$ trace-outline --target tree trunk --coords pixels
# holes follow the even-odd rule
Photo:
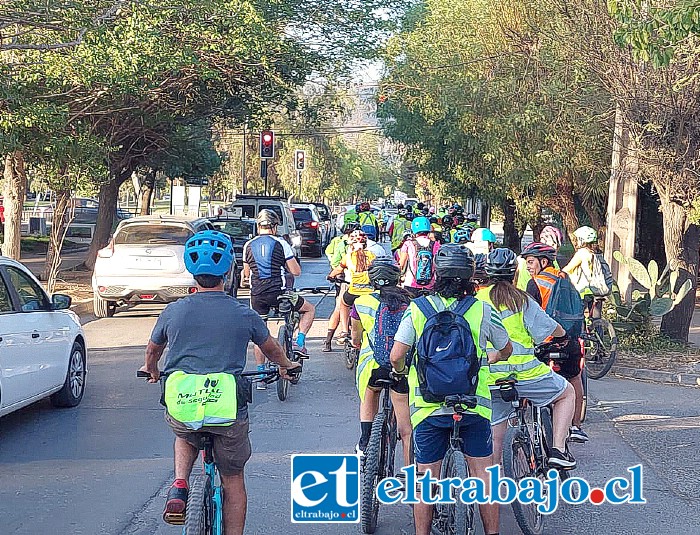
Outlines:
[[[563,174],[557,181],[556,189],[558,193],[551,199],[551,207],[562,217],[564,225],[572,243],[576,243],[574,239],[573,232],[580,226],[578,217],[576,214],[573,185],[571,177],[567,174]]]
[[[542,211],[541,206],[538,211],[537,217],[535,218],[529,223],[533,233],[533,241],[539,241],[542,230],[546,225],[542,217]]]
[[[700,253],[700,226],[689,222],[687,212],[682,206],[662,199],[662,210],[664,218],[664,240],[667,260],[672,266],[675,261],[679,267],[678,288],[689,278],[692,283],[692,289],[682,301],[670,312],[662,318],[661,332],[672,339],[687,343],[692,316],[694,311],[698,272],[698,265]]]
[[[516,207],[515,203],[512,199],[508,198],[502,203],[502,208],[504,215],[504,246],[518,252],[520,249],[520,235],[516,226]]]
[[[61,254],[67,228],[73,218],[74,211],[70,204],[71,194],[71,189],[55,190],[56,200],[53,219],[44,270],[44,278],[47,282],[47,289],[50,294],[54,292],[56,280],[58,275],[61,259]]]
[[[93,270],[98,251],[103,248],[108,244],[112,230],[117,207],[118,195],[119,189],[122,183],[131,175],[131,171],[124,172],[101,186],[98,198],[99,204],[96,225],[91,244],[84,264],[86,268]]]
[[[151,205],[156,179],[156,169],[150,169],[145,178],[140,190],[141,200],[141,204],[140,215],[149,215],[151,211]]]
[[[4,227],[4,241],[2,249],[3,255],[19,261],[21,253],[21,221],[24,202],[26,197],[27,183],[23,154],[21,151],[15,151],[5,156],[4,175],[5,182],[3,203],[5,220]]]

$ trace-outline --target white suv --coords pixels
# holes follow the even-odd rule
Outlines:
[[[94,312],[97,317],[112,317],[120,303],[168,303],[195,292],[196,286],[193,276],[186,270],[184,263],[184,247],[187,240],[196,232],[215,228],[207,219],[194,219],[178,216],[151,215],[131,218],[119,224],[108,246],[98,252],[92,279]]]

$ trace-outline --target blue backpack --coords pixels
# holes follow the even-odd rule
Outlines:
[[[373,352],[375,361],[384,367],[391,367],[390,359],[390,355],[394,342],[394,338],[402,319],[407,306],[406,304],[401,305],[396,311],[392,311],[385,303],[380,303],[374,325],[373,336],[368,337],[369,345]]]
[[[423,286],[429,285],[433,279],[433,269],[434,257],[433,252],[435,243],[432,239],[426,247],[421,245],[415,240],[416,254],[416,266],[415,279],[417,284]]]
[[[573,339],[577,338],[582,332],[584,320],[583,305],[581,297],[568,276],[562,277],[557,277],[552,274],[549,278],[554,282],[549,300],[545,309],[546,313],[564,328],[568,335]]]
[[[365,233],[370,240],[376,241],[376,228],[372,214],[369,212],[362,212],[359,216],[359,221],[361,225],[361,229],[363,233]]]
[[[427,319],[423,332],[418,340],[416,348],[418,359],[416,368],[421,394],[425,401],[435,403],[444,401],[446,396],[455,395],[475,395],[481,363],[477,351],[470,326],[464,315],[477,300],[473,297],[468,297],[461,300],[453,310],[436,311],[428,297],[421,297],[413,301]]]

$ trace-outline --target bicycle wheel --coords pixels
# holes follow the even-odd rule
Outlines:
[[[505,476],[511,478],[517,482],[526,477],[537,477],[534,455],[532,451],[532,443],[530,439],[519,427],[509,427],[506,432],[504,439],[503,454],[503,468]],[[537,509],[537,504],[523,504],[516,500],[511,504],[515,518],[524,535],[541,535],[543,528],[543,518]]]
[[[445,535],[472,535],[474,531],[474,505],[462,502],[458,491],[454,491],[455,504],[435,504],[437,524],[433,526],[433,534],[438,527],[438,533]],[[441,479],[452,478],[466,479],[468,475],[468,468],[463,453],[456,449],[450,447],[443,461],[441,468]]]
[[[381,461],[383,445],[386,435],[386,418],[384,412],[379,412],[374,419],[369,443],[365,453],[364,468],[361,477],[361,522],[362,532],[370,534],[375,532],[377,526],[377,522],[379,507],[379,502],[376,497],[375,489],[382,475],[382,471]]]
[[[347,369],[350,370],[354,368],[356,364],[356,354],[355,350],[349,342],[345,342],[344,350],[345,364]]]
[[[583,389],[583,400],[581,410],[580,419],[582,423],[585,422],[587,407],[588,381],[587,383],[588,378],[587,365],[585,365],[583,371],[582,369],[581,377]]]
[[[190,488],[188,499],[185,525],[183,531],[184,535],[209,535],[213,534],[213,518],[212,485],[209,476],[205,474],[199,474],[194,476],[194,480]]]
[[[287,329],[286,325],[281,325],[278,334],[278,342],[283,349],[289,360],[297,360],[291,349],[291,340],[287,333]],[[277,396],[280,401],[285,401],[287,397],[289,388],[289,381],[281,378],[276,381]]]
[[[600,379],[606,375],[616,360],[618,339],[613,326],[607,319],[602,318],[593,321],[589,329],[589,342],[585,347],[586,371],[590,379]]]

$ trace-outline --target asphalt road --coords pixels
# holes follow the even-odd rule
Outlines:
[[[0,419],[0,534],[111,534],[174,534],[182,532],[159,521],[165,492],[172,478],[172,436],[164,422],[156,388],[135,378],[150,331],[162,307],[144,305],[86,325],[89,373],[85,398],[77,409],[55,411],[45,401]],[[592,439],[588,445],[573,447],[580,466],[576,474],[598,485],[612,477],[626,475],[626,467],[643,464],[645,505],[564,506],[545,520],[546,534],[581,533],[645,534],[674,533],[699,533],[700,463],[696,462],[700,422],[700,390],[606,378],[590,383],[592,404],[586,428]],[[290,453],[351,453],[358,438],[357,397],[352,374],[344,368],[340,352],[320,353],[321,337],[310,338],[311,357],[300,384],[292,388],[287,402],[278,402],[274,389],[256,393],[251,412],[251,436],[254,452],[246,470],[249,499],[247,533],[357,534],[357,526],[297,525],[290,524]],[[382,508],[378,534],[413,533],[409,508],[399,505]],[[321,260],[304,261],[305,276],[297,286],[321,285],[328,266]],[[501,534],[519,534],[508,507],[503,507]],[[329,313],[331,297],[319,306],[319,316]]]

